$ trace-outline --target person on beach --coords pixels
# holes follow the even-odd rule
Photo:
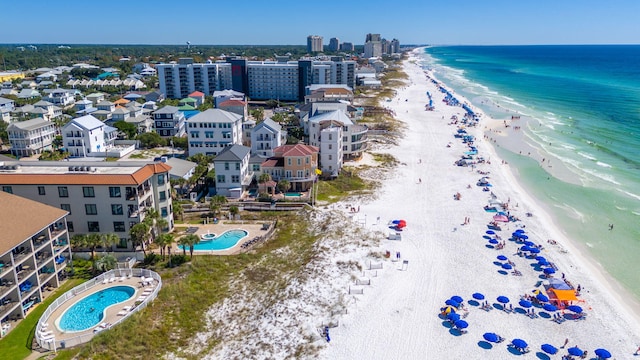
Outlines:
[[[560,348],[565,348],[567,345],[569,341],[568,338],[566,338],[562,347]]]

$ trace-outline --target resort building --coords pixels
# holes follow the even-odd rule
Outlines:
[[[214,102],[216,108],[219,108],[220,104],[221,104],[229,100],[236,100],[245,101],[245,94],[241,92],[233,90],[226,89],[226,90],[215,91],[213,94]]]
[[[153,115],[155,130],[161,137],[182,137],[185,133],[185,116],[176,106],[165,106],[153,112]]]
[[[256,154],[262,157],[272,157],[274,149],[286,143],[286,131],[282,129],[281,125],[277,123],[270,118],[268,118],[253,127],[251,131],[251,153]]]
[[[254,177],[254,172],[249,170],[250,148],[237,144],[232,146],[227,147],[213,159],[216,177],[216,194],[234,198],[240,198],[242,194],[251,183]]]
[[[93,93],[86,96],[86,99],[90,101],[94,104],[94,107],[97,107],[97,104],[105,100],[105,95],[106,94],[97,92],[98,93]]]
[[[363,125],[356,125],[342,110],[327,112],[310,117],[308,121],[309,135],[309,141],[310,145],[320,148],[320,167],[322,171],[335,176],[340,169],[344,160],[360,157],[362,153],[367,147],[367,136],[368,128]]]
[[[311,188],[316,178],[316,170],[318,167],[318,157],[319,149],[313,146],[301,144],[295,145],[285,145],[277,147],[273,150],[274,155],[268,159],[264,160],[260,166],[261,173],[265,173],[270,175],[273,181],[287,180],[291,185],[290,191],[306,191]]]
[[[107,157],[109,152],[115,151],[115,147],[114,143],[116,139],[118,130],[107,125],[98,119],[91,115],[87,115],[73,119],[68,123],[62,127],[63,145],[72,157]],[[119,153],[118,157],[124,155]],[[131,148],[129,152],[135,150]]]
[[[67,211],[67,228],[70,233],[77,234],[112,232],[118,235],[121,241],[117,248],[131,249],[129,241],[129,231],[132,226],[144,220],[146,209],[154,209],[167,221],[169,230],[173,229],[173,222],[169,178],[170,166],[160,162],[151,164],[138,162],[95,162],[5,161],[0,164],[0,183],[4,192],[8,192]]]
[[[65,107],[74,103],[75,99],[75,90],[58,89],[54,89],[54,90],[50,92],[45,96],[44,95],[43,100],[47,101],[57,106]]]
[[[41,302],[55,288],[59,287],[66,276],[65,269],[71,258],[66,222],[67,211],[4,192],[0,192],[0,232],[2,236],[0,243],[0,337],[4,336],[14,328],[12,321],[24,319],[34,305]]]
[[[189,58],[181,58],[177,64],[160,64],[156,65],[160,87],[160,92],[166,95],[167,98],[175,98],[179,99],[187,97],[196,90],[210,96],[217,90],[229,89],[232,87],[231,78],[231,63],[215,63],[211,62],[203,63],[193,63],[193,59]]]
[[[37,118],[29,120],[10,123],[7,128],[8,137],[11,145],[11,153],[18,157],[26,157],[41,153],[46,150],[51,150],[53,141],[55,137],[55,127],[53,123],[42,118]]]
[[[235,144],[242,144],[242,116],[237,114],[219,109],[208,109],[205,111],[197,114],[186,121],[186,129],[188,140],[188,151],[190,156],[201,153],[207,155],[217,155],[222,152],[225,148]]]
[[[194,64],[192,59],[181,59],[181,63],[175,64],[158,64],[160,89],[170,98],[182,99],[195,90],[200,91],[207,95],[212,94],[217,97],[215,92],[230,89],[248,95],[251,99],[260,100],[269,100],[300,101],[304,99],[306,86],[314,84],[343,84],[354,88],[356,62],[350,60],[346,61],[339,57],[332,57],[330,61],[301,60],[297,61],[287,61],[288,57],[283,56],[274,61],[250,61],[240,58],[227,59],[227,63],[216,63]],[[212,81],[217,81],[213,87]],[[216,99],[216,104],[222,102]]]

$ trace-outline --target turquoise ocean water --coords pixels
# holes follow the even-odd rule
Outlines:
[[[566,164],[584,186],[574,185],[552,178],[534,160],[499,149],[500,156],[517,168],[520,182],[530,194],[543,203],[561,229],[590,253],[591,257],[640,300],[640,165],[640,45],[579,45],[573,46],[446,46],[425,48],[422,65],[433,70],[436,78],[483,110],[488,115],[496,119],[510,118],[514,111],[533,118],[542,124],[526,131],[538,148]],[[499,104],[500,108],[487,106],[487,99]],[[610,232],[607,224],[614,224],[614,229]]]

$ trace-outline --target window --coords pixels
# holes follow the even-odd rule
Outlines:
[[[229,170],[230,168],[229,163],[227,162],[225,162],[224,166],[225,170]]]
[[[61,204],[60,207],[61,209],[67,211],[71,216],[71,208],[70,204]]]
[[[158,180],[158,185],[163,185],[165,182],[165,175],[163,174],[159,174],[157,178]]]
[[[123,206],[120,204],[112,204],[111,207],[112,211],[112,215],[123,215]]]
[[[166,192],[164,191],[160,191],[159,194],[159,200],[161,201],[165,201],[166,199]]]
[[[235,163],[235,170],[240,170],[240,163]]]
[[[122,221],[115,221],[113,222],[114,232],[126,232],[126,230],[125,223]]]
[[[168,215],[167,207],[162,207],[161,210],[161,216],[163,217],[167,217]]]
[[[68,190],[69,189],[65,186],[59,186],[58,189],[59,197],[69,197]]]
[[[301,165],[301,160],[299,157],[297,160],[297,164],[298,166]]]
[[[41,195],[46,195],[45,187],[43,186],[38,186],[38,194]]]
[[[100,232],[99,222],[95,221],[91,221],[87,222],[89,232]]]
[[[217,178],[217,182],[220,183],[225,183],[225,175],[218,175]]]
[[[12,190],[12,186],[2,186],[2,191],[8,193],[12,194],[13,193]]]
[[[112,198],[120,198],[121,196],[121,188],[119,187],[109,187],[109,191],[111,199]]]
[[[118,244],[116,246],[119,248],[127,248],[128,242],[126,238],[120,238],[120,240]]]
[[[67,221],[67,228],[68,232],[74,232],[74,227],[73,222],[69,221]]]
[[[240,182],[240,178],[239,175],[232,175],[231,180],[232,183],[238,183]]]
[[[260,171],[260,164],[253,164],[252,166],[252,170],[255,171]]]
[[[328,158],[328,160],[332,160],[332,155],[329,155]]]
[[[85,207],[86,215],[97,215],[97,208],[96,204],[85,204]]]
[[[95,197],[94,188],[95,187],[83,187],[83,196],[86,197]]]

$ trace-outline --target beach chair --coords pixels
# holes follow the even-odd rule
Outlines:
[[[116,314],[119,316],[123,316],[125,315],[131,310],[132,306],[124,306],[121,311]]]
[[[109,283],[112,283],[116,281],[116,278],[114,277],[112,277],[109,279]]]
[[[119,277],[118,281],[121,282],[123,282],[126,278],[126,276],[122,275],[124,276]]]
[[[41,331],[40,333],[41,337],[45,337],[50,336],[53,334],[53,331],[49,330],[45,331]]]

